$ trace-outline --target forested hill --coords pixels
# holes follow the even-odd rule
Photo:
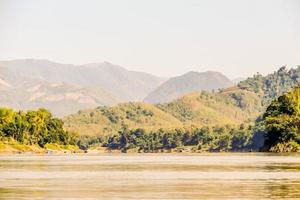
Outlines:
[[[286,92],[290,90],[294,87],[297,86],[300,80],[300,66],[296,67],[298,68],[293,68],[289,70],[284,66],[285,67],[281,67],[278,71],[276,71],[273,73],[266,76],[262,76],[261,74],[257,74],[252,77],[238,83],[238,87],[243,90],[246,90],[254,92],[259,96],[262,98],[262,104],[265,106],[269,105],[273,99],[274,99]]]
[[[116,133],[124,126],[130,129],[141,128],[153,131],[161,128],[168,129],[175,129],[181,127],[189,127],[192,125],[197,127],[218,125],[221,126],[228,124],[239,124],[245,122],[254,122],[257,117],[262,114],[272,100],[298,84],[300,73],[300,67],[295,69],[287,70],[284,66],[277,71],[266,76],[258,74],[241,82],[235,87],[231,87],[226,89],[222,89],[217,92],[197,92],[191,93],[169,103],[153,105],[141,103],[126,103],[111,107],[99,107],[95,109],[86,110],[82,110],[75,114],[69,116],[64,119],[66,130],[75,131],[85,135],[104,135]]]

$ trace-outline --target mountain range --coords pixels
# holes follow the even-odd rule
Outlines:
[[[188,72],[180,76],[174,77],[168,79],[141,72],[130,71],[122,67],[105,62],[80,65],[62,64],[45,60],[25,59],[23,60],[0,61],[0,105],[14,108],[16,110],[36,109],[42,107],[50,110],[55,116],[64,117],[65,129],[69,131],[74,131],[84,135],[106,135],[117,132],[126,127],[131,129],[142,128],[148,131],[163,129],[171,129],[223,125],[231,124],[236,125],[243,123],[253,122],[260,115],[273,99],[299,84],[300,76],[300,67],[288,70],[283,66],[279,70],[265,76],[258,74],[237,82],[229,79],[221,73],[212,71],[202,72]]]
[[[0,105],[22,110],[33,109],[41,107],[47,108],[57,116],[65,116],[69,114],[74,113],[81,109],[94,108],[100,106],[110,106],[117,105],[118,103],[143,101],[154,103],[161,103],[170,101],[180,97],[186,93],[203,90],[209,91],[227,87],[233,84],[227,77],[218,72],[189,72],[181,76],[175,77],[169,79],[155,76],[147,73],[128,70],[120,66],[111,64],[107,62],[86,64],[81,65],[63,64],[46,60],[28,59],[19,59],[21,60],[0,61]]]

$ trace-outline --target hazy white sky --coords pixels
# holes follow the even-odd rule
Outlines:
[[[36,0],[0,0],[0,60],[27,58],[34,58],[47,59],[59,62],[77,64],[106,61],[123,66],[128,69],[148,72],[162,76],[175,76],[191,70],[198,71],[214,70],[222,72],[231,78],[248,76],[258,72],[264,73],[271,72],[283,65],[293,66],[300,65],[300,0],[139,0]]]

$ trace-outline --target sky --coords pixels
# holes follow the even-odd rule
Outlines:
[[[295,67],[300,64],[300,0],[294,0],[134,0],[14,0],[0,0],[0,60],[5,60],[29,58],[46,59],[58,62],[72,64],[81,64],[107,61],[111,63],[120,65],[130,70],[148,72],[160,76],[168,77],[180,75],[188,71],[219,71],[231,78],[251,76],[257,72],[264,74],[270,73],[282,66]]]

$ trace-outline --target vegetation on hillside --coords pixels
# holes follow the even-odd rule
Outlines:
[[[286,92],[290,90],[294,87],[298,85],[300,78],[300,66],[294,69],[293,68],[289,70],[284,66],[277,71],[273,73],[266,76],[262,76],[261,74],[257,74],[252,77],[238,83],[238,86],[240,89],[254,92],[262,98],[262,103],[264,106],[268,106],[274,98],[276,98]]]
[[[192,124],[196,126],[215,125],[236,124],[240,124],[246,121],[253,120],[257,115],[259,113],[257,104],[259,104],[259,99],[255,95],[251,95],[250,92],[246,92],[242,91],[237,88],[228,88],[227,90],[223,90],[219,92],[206,92],[206,91],[191,93],[180,98],[172,102],[164,104],[158,105],[158,107],[167,113],[172,115],[181,121],[188,124]]]
[[[117,106],[111,107],[99,107],[95,109],[90,110],[80,111],[77,114],[71,115],[64,119],[65,124],[65,128],[70,131],[75,131],[80,133],[83,135],[108,135],[116,133],[120,130],[125,126],[127,126],[131,129],[143,128],[148,131],[157,130],[161,128],[169,129],[173,127],[178,127],[179,129],[182,125],[181,121],[170,115],[164,112],[155,106],[153,105],[141,103],[124,103]]]

